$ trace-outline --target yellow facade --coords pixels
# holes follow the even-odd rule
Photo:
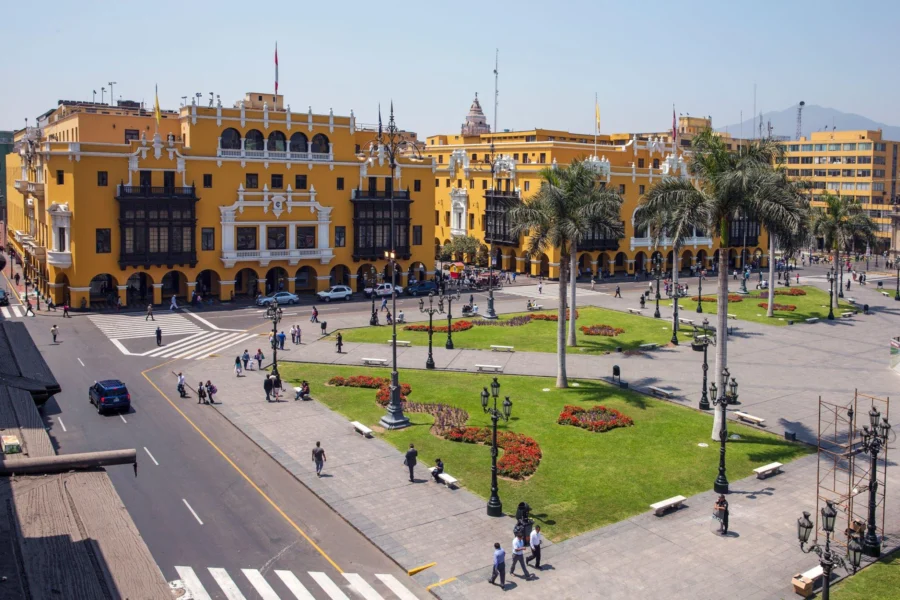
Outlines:
[[[403,286],[411,273],[421,278],[433,271],[433,176],[430,161],[400,158],[392,181],[388,162],[368,153],[377,131],[357,128],[354,116],[290,112],[281,96],[251,93],[232,107],[186,105],[176,112],[164,112],[158,128],[152,112],[139,107],[65,102],[43,116],[37,126],[16,133],[17,152],[8,157],[9,235],[13,248],[27,259],[28,271],[40,291],[58,303],[68,299],[74,307],[114,302],[117,295],[123,305],[166,302],[173,294],[184,300],[195,292],[222,299],[280,290],[310,293],[340,282],[361,289],[366,272],[391,273],[383,254],[390,246],[386,189],[392,184],[397,207],[397,283]]]

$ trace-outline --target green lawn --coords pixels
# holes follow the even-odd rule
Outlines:
[[[577,331],[578,351],[588,353],[599,353],[615,351],[616,347],[631,349],[647,343],[668,344],[671,338],[671,322],[594,307],[578,308],[577,327],[604,324],[626,330],[623,334],[613,337],[584,335],[581,330]],[[452,333],[455,348],[490,349],[490,345],[511,345],[521,351],[556,352],[557,322],[534,320],[525,325],[515,327],[477,326],[465,331]],[[386,326],[378,326],[341,330],[344,342],[363,342],[385,344],[390,337],[390,328]],[[428,336],[426,332],[407,331],[398,326],[398,339],[410,341],[414,345],[428,345]],[[433,343],[437,346],[444,346],[447,333],[435,333]],[[680,330],[679,338],[686,341],[692,338],[690,327]],[[517,313],[500,315],[500,321],[519,315],[537,313]],[[434,326],[446,326],[446,318],[435,320]],[[556,311],[540,311],[548,315]],[[646,312],[653,314],[649,304]],[[454,322],[466,320],[474,319],[454,319]]]
[[[897,598],[900,587],[900,552],[894,552],[856,575],[846,579],[831,590],[831,597],[835,600],[893,600]]]
[[[500,376],[501,393],[513,401],[512,418],[501,427],[533,437],[541,446],[543,458],[535,474],[525,481],[500,480],[500,492],[506,513],[513,512],[519,501],[527,501],[551,538],[558,541],[648,510],[650,504],[679,494],[688,496],[710,489],[717,473],[719,447],[710,440],[712,416],[594,381],[578,381],[579,386],[557,391],[551,378]],[[487,499],[490,485],[490,449],[485,446],[446,441],[430,434],[431,415],[411,413],[412,426],[403,430],[382,433],[375,428],[384,410],[375,403],[375,390],[325,386],[331,376],[369,375],[389,377],[389,370],[305,364],[284,364],[282,375],[288,380],[309,379],[314,397],[352,420],[357,420],[375,429],[377,434],[400,450],[415,442],[421,462],[431,466],[437,456],[444,460],[447,472],[458,478],[467,489]],[[418,371],[403,371],[400,380],[413,386],[409,401],[451,404],[469,411],[469,426],[490,426],[490,421],[480,406],[480,388],[490,385],[491,377],[483,375]],[[729,427],[743,439],[728,443],[728,477],[733,481],[751,475],[754,467],[776,461],[785,463],[809,452],[811,448],[739,425]],[[600,403],[619,410],[634,420],[635,426],[599,433],[555,423],[566,403],[588,408]]]
[[[814,317],[825,319],[828,314],[828,293],[811,286],[793,286],[789,288],[776,288],[779,290],[799,288],[807,292],[806,296],[797,296],[776,295],[774,303],[797,306],[794,312],[775,310],[773,319],[766,317],[767,310],[757,305],[768,301],[767,290],[752,290],[754,283],[752,279],[748,283],[749,295],[744,296],[741,302],[728,302],[728,313],[736,315],[738,319],[779,326],[787,325],[788,320],[802,323],[806,319]],[[692,292],[689,297],[679,302],[680,310],[684,310],[687,318],[703,320],[696,311],[696,302],[689,299],[696,294]],[[706,318],[714,322],[717,303],[703,302],[703,308]],[[842,301],[839,305],[842,310],[854,310],[854,306]],[[715,287],[703,293],[704,297],[715,297]],[[835,308],[835,318],[840,318],[839,310]],[[737,289],[737,283],[730,281],[731,286]],[[759,298],[760,293],[763,297]]]

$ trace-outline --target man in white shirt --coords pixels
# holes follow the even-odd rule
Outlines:
[[[516,564],[521,564],[525,579],[530,579],[531,576],[527,570],[524,556],[525,542],[522,533],[516,535],[513,541],[513,547],[512,551],[513,555],[510,571],[510,575],[514,575]]]
[[[170,304],[170,310],[174,311],[178,309],[177,300],[175,295],[173,293]]]
[[[525,560],[528,562],[534,560],[535,562],[534,566],[537,570],[541,568],[541,551],[542,537],[540,533],[541,528],[538,524],[531,532],[529,544],[533,554]]]

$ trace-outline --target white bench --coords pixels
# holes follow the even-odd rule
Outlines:
[[[355,421],[350,423],[353,427],[355,431],[359,433],[365,437],[368,438],[372,437],[372,430],[366,426],[357,421]]]
[[[661,516],[669,510],[681,508],[686,498],[683,496],[679,495],[650,505],[650,506],[654,511],[656,516]]]
[[[367,358],[363,357],[362,360],[363,364],[368,365],[372,365],[385,366],[387,363],[387,359],[375,358]]]
[[[458,486],[458,480],[452,476],[445,472],[437,476],[448,488],[453,488]],[[433,473],[435,467],[430,467],[428,471]]]
[[[658,387],[654,386],[649,386],[648,388],[654,395],[667,397],[668,398],[673,398],[675,394],[673,391]]]
[[[737,320],[737,316],[734,314],[727,313],[727,317],[728,319]]]
[[[849,318],[853,317],[855,313],[853,312],[848,312],[850,311],[846,312],[842,312],[841,315],[842,318]]]
[[[539,310],[543,310],[544,307],[541,305],[533,305],[527,310],[532,311]]]
[[[514,352],[514,346],[495,345],[491,345],[492,352],[493,351],[510,352]]]
[[[855,304],[857,303],[857,300],[853,298],[848,297],[848,298],[845,299],[850,303]]]
[[[771,475],[781,473],[781,467],[783,467],[783,464],[778,462],[774,462],[767,465],[757,468],[753,470],[757,475],[757,479],[763,479]]]
[[[646,343],[648,344],[643,344],[639,347],[643,350],[653,350],[657,348],[658,348],[658,344],[654,343]]]
[[[695,321],[691,319],[683,318],[679,318],[679,322],[683,324],[694,325]]]
[[[627,311],[632,314],[638,314],[638,315],[642,314],[643,309],[635,308],[627,308]]]
[[[824,572],[822,566],[817,566],[801,574],[796,574],[792,579],[792,583],[795,593],[807,598],[812,595],[814,586],[816,580],[823,576]]]
[[[476,364],[476,368],[478,372],[502,372],[503,367],[498,365],[488,365]]]
[[[401,346],[410,347],[411,345],[411,341],[397,340],[396,343],[397,346]],[[387,340],[387,344],[391,345],[394,343],[393,340]]]
[[[814,317],[812,318],[808,318],[807,317],[806,322],[811,324],[816,323],[820,320],[819,319]]]
[[[890,297],[890,294],[886,291],[882,291],[881,294],[886,297]]]
[[[764,418],[757,417],[740,411],[735,411],[734,415],[740,420],[762,426],[765,422]]]

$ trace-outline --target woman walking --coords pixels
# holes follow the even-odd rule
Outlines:
[[[257,361],[259,370],[263,369],[262,368],[262,362],[265,358],[263,353],[261,349],[258,349],[257,352],[254,357]]]
[[[237,377],[241,377],[242,371],[242,369],[241,358],[239,354],[235,359],[234,366],[234,370],[235,374]]]
[[[212,384],[210,380],[207,380],[206,385],[206,389],[209,401],[209,404],[215,404],[213,395],[218,392],[216,386]]]
[[[198,400],[198,404],[208,404],[207,397],[207,392],[204,385],[202,381],[200,381],[197,387]]]

